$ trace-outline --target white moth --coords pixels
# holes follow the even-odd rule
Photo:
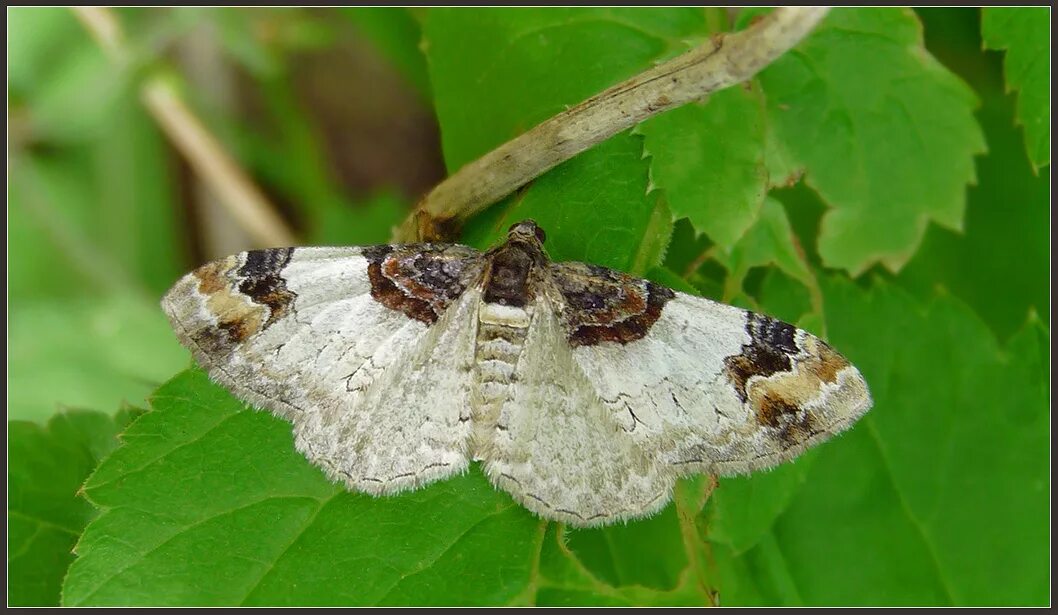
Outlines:
[[[297,248],[251,251],[212,262],[181,278],[165,297],[162,304],[179,338],[211,376],[241,398],[293,422],[297,449],[329,475],[354,490],[380,495],[412,489],[466,470],[471,459],[480,460],[489,479],[539,516],[577,526],[599,525],[652,514],[668,503],[677,477],[693,473],[736,474],[774,466],[852,425],[872,404],[865,381],[855,367],[818,338],[772,318],[683,293],[595,265],[550,262],[543,249],[544,233],[532,220],[512,225],[507,242],[483,253],[462,245],[417,244],[338,248]]]

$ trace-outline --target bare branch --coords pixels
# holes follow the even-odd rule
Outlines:
[[[465,166],[434,188],[396,231],[397,241],[431,240],[439,239],[470,217],[548,170],[621,131],[662,112],[702,98],[716,91],[742,82],[750,78],[806,36],[825,15],[828,9],[817,7],[788,7],[777,9],[745,31],[716,36],[709,42],[617,85],[553,117]]]
[[[92,35],[111,61],[122,62],[126,59],[123,35],[120,25],[115,16],[110,10],[104,7],[74,7],[70,9]]]
[[[201,176],[243,228],[260,244],[271,247],[296,245],[296,239],[264,195],[181,100],[170,85],[160,80],[149,80],[143,84],[141,94],[147,107],[177,148],[188,160],[197,173]]]
[[[176,148],[187,160],[238,222],[261,247],[290,246],[297,244],[296,238],[274,207],[219,142],[198,119],[169,84],[160,76],[148,76],[141,86],[141,96],[149,112]],[[72,10],[112,60],[119,65],[124,63],[128,56],[119,22],[109,9],[101,7],[77,7]]]

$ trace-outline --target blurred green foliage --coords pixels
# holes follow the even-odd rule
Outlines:
[[[731,14],[721,9],[119,9],[130,58],[115,65],[66,8],[9,11],[9,601],[13,604],[703,604],[1046,604],[1048,597],[1048,348],[1048,236],[1047,11],[1026,9],[835,9],[814,35],[747,86],[653,119],[575,157],[470,221],[460,240],[486,248],[516,220],[532,216],[547,229],[552,257],[600,263],[650,277],[677,288],[767,312],[825,336],[863,370],[877,405],[851,432],[772,472],[722,481],[706,502],[707,481],[681,483],[676,503],[652,519],[602,529],[571,531],[541,522],[473,472],[396,498],[375,499],[336,488],[293,449],[288,423],[248,409],[190,365],[156,303],[176,277],[211,256],[209,200],[139,102],[138,86],[158,69],[176,77],[187,102],[281,208],[306,244],[384,243],[417,190],[382,179],[365,189],[348,178],[375,156],[341,162],[343,124],[321,111],[383,96],[380,88],[337,87],[328,103],[323,69],[361,44],[412,100],[437,114],[442,152],[411,152],[405,142],[390,146],[408,167],[442,155],[450,172],[560,110],[732,26]],[[155,389],[149,411],[116,440],[138,406]]]

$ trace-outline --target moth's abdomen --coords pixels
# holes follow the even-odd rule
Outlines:
[[[481,301],[478,312],[478,329],[475,354],[475,392],[471,399],[474,428],[474,452],[482,451],[492,442],[497,431],[504,431],[506,427],[501,420],[501,412],[505,403],[510,399],[516,368],[531,321],[531,314],[526,308]]]

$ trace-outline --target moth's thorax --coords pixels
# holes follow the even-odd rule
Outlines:
[[[537,289],[534,281],[538,278],[548,259],[537,241],[512,237],[509,241],[487,254],[487,269],[485,274],[483,299],[484,303],[493,303],[508,306],[523,307],[530,303]]]

